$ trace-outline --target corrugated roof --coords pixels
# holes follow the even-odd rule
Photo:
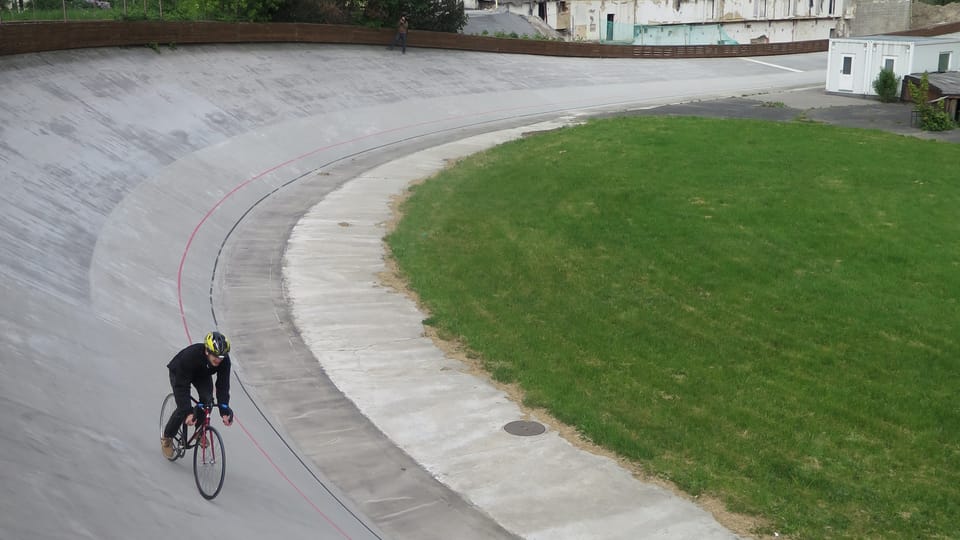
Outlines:
[[[946,95],[960,95],[960,71],[952,71],[950,72],[937,73],[939,72],[928,73],[928,78],[930,85],[939,89],[941,94]],[[922,73],[914,73],[909,76],[919,79],[922,77]]]

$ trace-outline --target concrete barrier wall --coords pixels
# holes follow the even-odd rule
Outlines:
[[[97,21],[93,22],[40,22],[0,24],[0,55],[7,55],[65,49],[160,44],[193,44],[279,42],[358,44],[365,45],[387,45],[393,37],[393,29],[375,29],[353,26],[295,23],[156,22]],[[605,45],[594,43],[512,39],[410,30],[407,46],[459,50],[574,57],[617,58],[690,58],[756,56],[819,52],[828,50],[828,40],[820,40],[784,43],[731,45],[663,46]]]

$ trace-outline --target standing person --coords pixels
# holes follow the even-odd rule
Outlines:
[[[224,425],[229,427],[232,423],[234,415],[228,404],[229,400],[231,361],[229,356],[230,346],[229,340],[221,332],[214,331],[207,334],[203,343],[192,344],[183,349],[167,364],[170,382],[177,407],[165,427],[161,441],[161,447],[164,457],[172,460],[174,453],[172,441],[183,422],[190,426],[203,421],[203,409],[198,406],[195,410],[191,405],[190,388],[191,383],[197,390],[200,404],[213,403],[213,392],[214,388],[213,375],[216,374],[216,394],[219,411]]]
[[[406,39],[408,27],[408,23],[405,15],[402,15],[399,20],[397,28],[397,32],[395,37],[388,50],[392,50],[399,43],[402,48],[402,54],[405,54],[406,44]]]

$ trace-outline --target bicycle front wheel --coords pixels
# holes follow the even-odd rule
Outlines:
[[[225,454],[221,436],[214,427],[206,427],[194,448],[193,467],[196,484],[201,495],[206,499],[210,500],[217,496],[222,488],[225,476]]]

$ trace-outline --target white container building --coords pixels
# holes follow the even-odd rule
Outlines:
[[[826,92],[874,96],[873,83],[882,69],[890,69],[902,80],[905,75],[925,72],[944,72],[957,70],[960,59],[960,38],[944,38],[881,35],[863,37],[830,39],[826,80]]]

